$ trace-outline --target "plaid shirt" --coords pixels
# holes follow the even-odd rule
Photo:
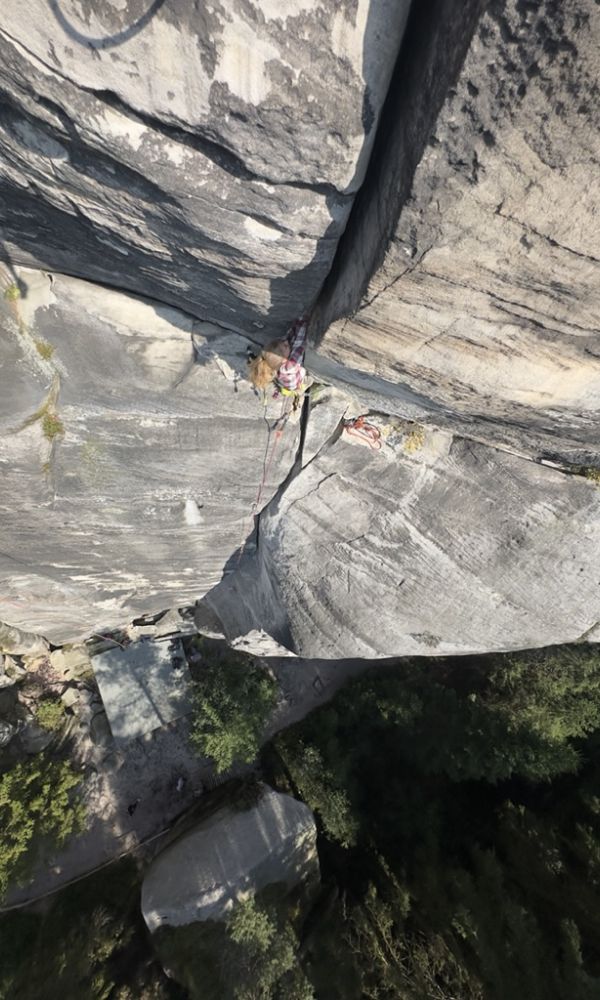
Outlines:
[[[279,367],[275,381],[279,387],[290,390],[299,390],[307,373],[301,363],[304,357],[307,331],[307,321],[303,319],[294,321],[287,338],[290,345],[290,355]]]

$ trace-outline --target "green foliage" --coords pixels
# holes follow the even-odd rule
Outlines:
[[[291,926],[278,918],[274,908],[267,909],[259,905],[253,897],[235,905],[227,924],[227,933],[230,943],[223,968],[226,991],[236,1000],[270,1000],[279,994],[275,987],[283,976],[294,967],[297,942]]]
[[[295,785],[300,795],[320,816],[327,834],[343,846],[348,847],[356,842],[358,823],[352,812],[347,792],[338,786],[340,773],[339,762],[333,764],[337,768],[335,777],[332,767],[327,767],[317,746],[304,744],[301,740],[288,740],[286,744],[286,763],[292,774]]]
[[[73,792],[81,779],[68,762],[48,759],[37,754],[0,776],[0,897],[4,895],[11,881],[26,882],[42,848],[46,854],[63,845],[69,837],[82,828],[85,811]]]
[[[53,345],[42,339],[36,339],[35,344],[36,350],[43,360],[49,361],[53,356],[55,349]]]
[[[64,434],[64,426],[62,421],[56,413],[49,410],[42,415],[42,430],[45,437],[51,442],[56,436]]]
[[[67,888],[52,898],[46,911],[16,911],[0,918],[0,1000],[41,1000],[46,997],[60,997],[64,1000],[164,1000],[182,996],[177,988],[167,982],[148,947],[146,930],[140,913],[139,875],[132,861],[124,861]]]
[[[600,484],[600,468],[596,466],[577,466],[572,469],[573,473],[584,477],[595,484]]]
[[[4,291],[4,299],[9,302],[13,302],[19,299],[21,295],[19,286],[17,282],[13,282],[8,285]]]
[[[235,906],[228,922],[227,929],[229,936],[234,943],[248,948],[253,952],[266,952],[276,933],[276,926],[265,910],[258,907],[254,898],[250,898],[240,902]]]
[[[50,698],[44,698],[39,701],[36,706],[36,721],[41,728],[51,732],[58,732],[62,727],[65,721],[64,707],[60,699]]]
[[[199,677],[194,686],[191,741],[200,752],[212,758],[219,773],[227,770],[235,761],[252,762],[258,754],[266,724],[276,704],[276,684],[269,674],[246,660],[231,657],[211,660],[202,667]]]
[[[484,1000],[590,1000],[600,995],[600,656],[594,646],[578,645],[524,654],[405,663],[399,668],[370,673],[345,687],[333,701],[275,740],[283,774],[320,817],[337,897],[303,943],[304,963],[318,996],[334,1000],[420,1000],[424,998]],[[342,822],[334,805],[343,801]],[[341,852],[336,844],[353,845]]]
[[[416,423],[406,435],[403,441],[404,450],[409,453],[414,453],[418,451],[422,448],[425,441],[425,428]]]
[[[184,985],[192,1000],[314,1000],[312,989],[297,961],[298,940],[290,919],[292,909],[284,886],[269,886],[254,897],[236,903],[225,922],[203,921],[176,928],[162,927],[155,935],[157,949],[164,962]]]

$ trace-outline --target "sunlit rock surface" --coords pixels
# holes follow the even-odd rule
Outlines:
[[[298,426],[290,425],[268,469],[263,464],[268,433],[264,407],[245,379],[247,341],[234,334],[225,334],[172,309],[71,278],[22,271],[22,297],[13,303],[0,300],[2,335],[0,339],[0,447],[2,544],[0,550],[0,621],[40,632],[55,642],[68,641],[125,622],[142,613],[192,602],[218,582],[228,561],[252,528],[252,509],[266,471],[261,505],[267,501],[292,466],[298,439]],[[281,406],[270,401],[267,416],[276,417]]]
[[[372,423],[382,431],[382,450],[371,450],[343,432],[330,438],[279,498],[261,516],[258,554],[245,561],[239,573],[230,577],[206,597],[233,637],[247,633],[255,621],[302,656],[361,657],[471,653],[541,646],[590,638],[600,618],[600,488],[598,484],[444,432],[373,416]]]
[[[526,454],[589,460],[599,457],[598,415],[600,408],[600,256],[598,236],[600,177],[600,111],[595,95],[599,72],[600,9],[594,0],[544,0],[538,4],[514,0],[486,5],[457,82],[447,71],[465,38],[459,7],[464,6],[465,20],[476,3],[457,3],[440,2],[437,23],[417,25],[414,61],[394,83],[397,99],[379,137],[374,168],[347,233],[321,309],[320,329],[326,331],[318,352],[343,366],[342,375],[379,395],[379,409],[408,415],[402,389],[420,395],[436,422],[481,439],[506,444]],[[431,135],[427,127],[440,84],[450,88]],[[407,169],[419,141],[425,149],[413,180]]]
[[[4,94],[0,120],[0,200],[3,219],[2,250],[16,260],[115,284],[170,302],[204,318],[242,331],[247,323],[276,328],[312,303],[328,271],[354,195],[361,182],[403,32],[410,0],[295,0],[281,4],[273,0],[194,2],[38,0],[13,0],[4,0],[0,12],[0,85]]]
[[[265,788],[258,802],[248,809],[228,806],[221,808],[163,851],[151,865],[142,885],[142,913],[151,932],[164,925],[178,926],[201,920],[218,920],[226,914],[236,900],[242,899],[273,883],[284,883],[290,888],[309,878],[318,878],[319,866],[316,848],[316,828],[312,812],[305,804],[289,796]]]

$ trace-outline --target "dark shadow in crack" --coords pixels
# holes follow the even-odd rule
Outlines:
[[[380,120],[365,179],[355,199],[349,219],[321,293],[310,331],[312,341],[318,348],[329,325],[341,317],[354,315],[372,276],[382,263],[403,207],[410,195],[414,175],[431,135],[446,96],[458,77],[478,23],[487,5],[487,0],[419,0],[412,5],[403,41]]]
[[[124,44],[141,32],[164,5],[167,0],[153,0],[149,8],[132,24],[111,35],[99,36],[91,36],[83,34],[67,17],[61,7],[59,0],[49,0],[49,7],[57,22],[69,37],[79,44],[92,49],[108,49]]]
[[[28,284],[16,271],[9,251],[4,242],[0,240],[0,293],[8,297],[6,294],[11,286],[15,286],[18,290],[18,299],[26,299],[28,292]]]

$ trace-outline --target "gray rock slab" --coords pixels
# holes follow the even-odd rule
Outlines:
[[[362,179],[410,5],[409,0],[368,0],[340,4],[333,0],[296,0],[283,6],[273,0],[215,2],[188,0],[156,5],[141,15],[138,2],[80,4],[72,0],[30,0],[25,19],[18,0],[5,0],[0,11],[0,82],[4,96],[0,135],[0,202],[2,206],[4,253],[17,262],[50,267],[151,295],[238,330],[285,323],[313,302],[330,265],[354,195]]]
[[[191,317],[165,306],[60,275],[40,277],[39,272],[21,271],[24,290],[17,321],[8,304],[0,300],[0,387],[12,382],[14,372],[31,386],[31,399],[13,413],[11,398],[0,391],[0,514],[4,531],[0,557],[0,619],[23,628],[35,628],[56,643],[82,638],[142,614],[192,603],[220,580],[225,565],[253,527],[253,507],[266,472],[259,505],[266,503],[293,464],[298,443],[299,427],[288,425],[267,470],[264,463],[271,428],[281,406],[270,399],[266,409],[245,378],[247,340],[225,331],[208,337],[194,330]],[[49,411],[58,422],[50,440],[45,417]]]
[[[256,805],[245,811],[227,806],[220,809],[161,853],[147,872],[142,888],[142,912],[147,925],[152,932],[164,925],[178,926],[200,920],[221,919],[236,901],[246,897],[273,883],[285,883],[291,888],[310,876],[318,875],[319,869],[316,847],[316,828],[312,811],[303,803],[268,788]]]
[[[600,258],[596,225],[600,208],[600,121],[598,104],[586,98],[597,84],[600,10],[594,0],[567,0],[563,3],[526,4],[513,0],[501,5],[444,0],[435,24],[416,24],[411,68],[401,67],[376,159],[361,196],[361,210],[350,222],[321,311],[320,329],[326,331],[317,353],[340,365],[340,376],[369,391],[369,405],[410,417],[410,405],[425,404],[431,419],[462,434],[501,444],[528,455],[559,455],[576,462],[599,462],[600,361],[597,338],[600,321]],[[457,81],[453,78],[455,63],[475,23],[476,30]]]
[[[92,664],[112,734],[117,741],[128,742],[169,724],[190,711],[190,678],[182,647],[178,640],[132,643],[124,648],[116,647],[93,657]],[[92,739],[105,742],[104,714],[92,719]]]
[[[48,642],[43,636],[14,627],[9,625],[5,622],[0,621],[0,649],[4,652],[18,655],[35,656],[47,653],[48,649]],[[0,667],[3,667],[3,658],[0,661]]]
[[[409,425],[370,417],[382,430],[383,449],[372,452],[344,434],[319,452],[261,517],[258,553],[206,597],[223,623],[228,638],[245,634],[256,620],[281,643],[304,657],[379,657],[421,654],[427,656],[528,648],[583,639],[600,619],[600,488],[594,483],[444,432],[425,428],[420,446],[412,448]]]

